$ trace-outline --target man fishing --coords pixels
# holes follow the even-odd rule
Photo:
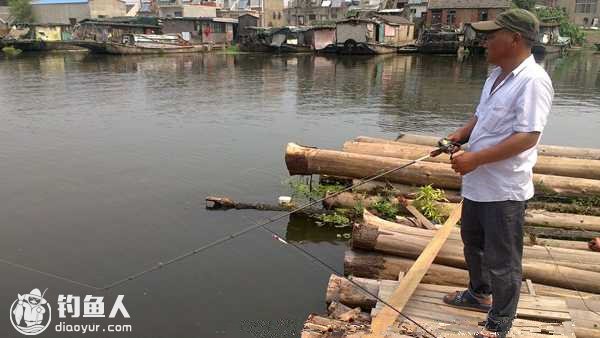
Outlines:
[[[520,9],[513,9],[502,13],[493,21],[484,21],[471,24],[476,31],[486,33],[487,61],[496,66],[489,75],[484,85],[479,104],[473,117],[461,128],[447,137],[451,142],[469,143],[469,151],[456,153],[452,160],[452,168],[462,175],[462,195],[464,199],[461,226],[461,235],[464,245],[464,254],[470,277],[468,289],[447,295],[443,300],[453,306],[471,308],[488,312],[485,328],[474,337],[506,337],[516,313],[522,278],[523,227],[526,203],[534,194],[532,169],[537,159],[536,148],[550,112],[554,92],[550,78],[541,66],[536,63],[531,53],[532,43],[538,39],[539,23],[533,13]]]

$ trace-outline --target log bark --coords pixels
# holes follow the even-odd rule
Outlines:
[[[599,267],[600,263],[596,254],[582,251],[554,248],[548,252],[548,248],[539,247],[524,247],[523,276],[535,282],[565,288],[600,293],[600,272],[588,271]],[[376,227],[364,224],[356,224],[353,229],[352,247],[357,248],[382,252],[408,258],[416,258],[426,246],[431,239],[433,231],[415,228],[405,229],[413,233],[420,232],[423,236],[407,234],[387,230],[381,231]],[[448,241],[442,248],[435,259],[436,263],[464,269],[466,265],[464,259],[462,243],[458,241]],[[589,270],[582,270],[563,266],[561,262],[572,264],[580,264]],[[397,225],[401,228],[410,228],[406,226]]]
[[[363,178],[380,174],[387,169],[393,169],[410,163],[413,161],[385,157],[355,154],[330,150],[304,147],[293,143],[289,143],[286,150],[286,164],[290,175],[327,174],[358,178]],[[461,183],[460,176],[453,171],[448,164],[420,162],[386,175],[385,179],[391,182],[416,185],[424,185],[431,184],[437,187],[459,190]],[[583,194],[594,195],[600,195],[600,180],[587,179],[538,174],[534,174],[534,183],[540,192],[569,196],[579,196]]]
[[[357,322],[359,323],[349,323],[344,321],[312,314],[311,314],[305,322],[301,335],[302,338],[314,338],[337,337],[361,337],[366,333],[369,326],[367,323]]]
[[[596,236],[600,231],[600,217],[563,213],[559,213],[542,210],[537,210],[527,209],[525,217],[525,224],[528,226],[537,226],[566,229],[571,230],[583,230],[582,235],[589,231],[585,238],[588,239]],[[376,196],[367,196],[345,192],[327,199],[323,203],[326,208],[352,208],[359,204],[368,207],[373,204],[382,199],[382,197]],[[440,203],[440,210],[444,215],[448,215],[448,211],[456,204],[446,203]],[[389,201],[395,205],[400,206],[402,202],[395,198],[390,198]],[[407,213],[401,206],[399,210],[405,214]]]
[[[536,245],[553,247],[585,251],[589,251],[588,245],[585,241],[581,241],[559,240],[553,239],[537,238],[534,236],[524,236],[524,245]]]
[[[562,146],[550,145],[538,145],[538,154],[546,156],[562,157],[583,159],[600,160],[600,149],[592,148],[586,148]],[[387,143],[400,142],[417,144],[429,146],[436,146],[438,141],[442,137],[431,136],[427,136],[412,134],[401,134],[396,141],[360,136],[355,139],[356,141],[363,142],[374,142],[379,143],[383,142]]]
[[[418,249],[428,242],[437,231],[411,227],[406,225],[388,221],[375,216],[365,211],[363,217],[363,222],[353,227],[353,234],[352,245],[364,249],[377,250],[393,254],[397,252],[405,257],[404,253],[418,254]],[[540,246],[525,246],[523,252],[523,259],[528,260],[550,262],[562,265],[563,263],[579,267],[584,270],[597,271],[600,267],[600,258],[596,252],[558,248],[548,248]],[[438,256],[442,260],[448,260],[450,266],[464,267],[463,247],[458,228],[454,228],[449,240]]]
[[[388,330],[398,317],[398,312],[403,310],[425,275],[433,263],[440,250],[444,245],[453,229],[461,218],[462,208],[462,201],[452,210],[449,216],[440,229],[435,231],[431,239],[425,246],[414,263],[401,280],[398,286],[392,293],[387,300],[389,306],[383,307],[372,321],[371,326],[372,332],[371,337],[379,337]]]
[[[536,173],[542,174],[563,176],[596,179],[600,179],[600,160],[578,159],[560,157],[544,156],[538,156],[537,162],[533,170]],[[343,146],[343,151],[353,153],[406,159],[413,160],[418,158],[432,151],[434,147],[400,142],[392,143],[375,143],[351,141],[346,141]],[[450,163],[449,155],[445,154],[439,156],[426,159],[427,162]]]
[[[205,199],[207,209],[214,210],[221,210],[238,209],[236,210],[250,209],[266,211],[291,211],[299,207],[293,204],[285,205],[279,205],[260,203],[247,203],[237,202],[228,197],[208,196]],[[317,218],[323,214],[332,214],[334,211],[318,208],[311,208],[309,207],[295,212],[295,213]]]
[[[413,264],[414,260],[396,256],[361,250],[352,249],[348,249],[345,254],[344,261],[344,270],[345,274],[364,279],[395,279],[398,274],[403,271],[407,271]],[[459,288],[463,288],[467,286],[469,282],[468,270],[433,263],[422,282],[428,284],[433,284],[451,286],[455,286]],[[596,299],[598,295],[593,293],[540,284],[533,282],[537,295],[566,297],[576,299],[584,298],[585,299]],[[342,298],[339,300],[343,302]]]
[[[384,191],[388,191],[397,196],[399,195],[409,199],[414,199],[419,191],[420,187],[408,185],[375,181],[370,181],[352,189],[353,192],[358,193],[364,193],[373,195],[378,194]],[[443,190],[448,201],[455,203],[461,202],[462,198],[459,191],[453,190]],[[354,179],[351,185],[357,185],[362,181],[358,179]]]

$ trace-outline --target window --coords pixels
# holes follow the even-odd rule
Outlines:
[[[213,33],[225,33],[225,25],[224,23],[212,22],[211,25],[212,26],[211,29]]]
[[[175,17],[182,17],[182,12],[180,11],[175,11],[174,14]]]
[[[277,13],[275,12],[272,13],[273,20],[275,20],[277,17]]]
[[[316,20],[316,15],[314,14],[310,14],[309,16],[309,20],[314,21],[312,20]]]
[[[456,11],[454,10],[448,10],[447,15],[447,24],[449,25],[451,25],[455,24],[456,15]]]
[[[319,20],[323,21],[327,21],[328,20],[327,16],[323,15],[321,15],[321,19]]]
[[[304,16],[298,16],[298,24],[299,26],[303,26],[304,24]]]
[[[575,13],[595,13],[596,11],[597,5],[597,1],[599,0],[576,0],[575,5]]]
[[[278,12],[277,19],[280,20],[281,20],[281,12]]]
[[[77,23],[77,19],[75,18],[69,18],[69,22],[71,25],[75,25]]]
[[[484,21],[488,20],[488,10],[486,9],[482,9],[480,12],[479,19],[480,21]]]
[[[442,18],[442,10],[432,10],[431,12],[432,16],[432,20],[431,24],[435,25],[436,24],[441,24]]]
[[[337,16],[337,12],[333,12],[332,14],[331,12],[331,18],[333,19],[337,19],[338,15]]]

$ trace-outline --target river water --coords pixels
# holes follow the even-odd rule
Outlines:
[[[461,62],[450,56],[390,56],[359,58],[329,58],[309,55],[281,56],[254,54],[219,54],[148,57],[114,57],[74,54],[24,54],[14,59],[0,58],[0,260],[0,308],[8,309],[17,296],[39,287],[52,305],[52,324],[43,335],[49,337],[78,336],[56,332],[56,324],[132,324],[133,334],[86,334],[81,336],[183,337],[291,337],[298,333],[309,312],[325,313],[324,298],[329,272],[289,246],[259,229],[107,291],[86,288],[71,281],[102,287],[275,215],[257,211],[210,211],[203,208],[206,195],[228,196],[239,201],[275,203],[278,196],[290,194],[283,155],[286,142],[338,149],[344,141],[359,135],[394,138],[401,132],[445,135],[468,119],[476,104],[489,66],[481,59],[466,59]],[[600,146],[600,55],[581,51],[566,57],[540,61],[554,80],[556,96],[543,143],[595,147]],[[343,272],[344,229],[325,229],[300,218],[270,224],[271,228]],[[56,309],[58,294],[104,296],[106,315],[120,293],[131,318],[59,318]],[[7,319],[0,323],[0,336],[18,336]]]

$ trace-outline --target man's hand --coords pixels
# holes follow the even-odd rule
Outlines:
[[[462,139],[462,138],[459,134],[455,132],[455,133],[450,134],[445,138],[455,143],[461,143]]]
[[[461,151],[453,155],[452,162],[451,161],[453,170],[461,175],[464,175],[476,169],[480,165],[477,153],[473,152],[469,152]]]

